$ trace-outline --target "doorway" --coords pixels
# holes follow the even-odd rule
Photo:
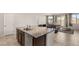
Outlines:
[[[10,13],[6,13],[8,14],[4,14],[4,35],[8,35],[13,34],[14,30],[14,15]]]

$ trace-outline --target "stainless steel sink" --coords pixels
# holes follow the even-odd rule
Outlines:
[[[23,29],[28,31],[29,30],[33,30],[30,28],[25,28]]]

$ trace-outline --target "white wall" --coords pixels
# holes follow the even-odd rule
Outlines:
[[[37,21],[35,16],[34,15],[24,14],[15,14],[15,17],[16,27],[20,26],[33,25],[37,25]]]
[[[0,37],[3,36],[4,30],[4,14],[0,13]]]
[[[15,19],[16,27],[21,26],[32,25],[45,24],[46,23],[46,19],[44,18],[47,18],[43,15],[38,13],[39,14],[29,13],[22,14],[24,13],[20,14],[15,14]]]

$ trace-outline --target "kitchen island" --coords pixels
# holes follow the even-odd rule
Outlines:
[[[41,27],[32,27],[29,29],[24,28],[26,27],[18,27],[16,30],[17,35],[17,39],[20,44],[20,45],[25,46],[46,46],[46,40],[47,34],[53,31],[53,28]]]

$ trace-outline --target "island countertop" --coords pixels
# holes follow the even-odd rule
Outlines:
[[[29,30],[25,30],[25,27],[19,27],[15,29],[18,29],[26,33],[27,34],[28,34],[34,37],[35,38],[37,38],[43,35],[47,34],[51,32],[53,32],[53,28],[41,27],[33,27]]]

